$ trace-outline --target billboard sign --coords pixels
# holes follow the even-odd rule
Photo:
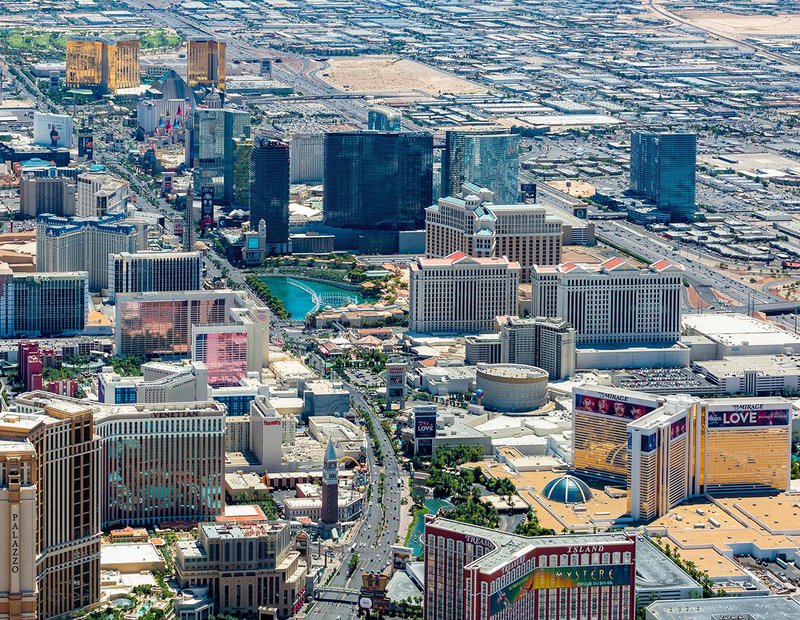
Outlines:
[[[658,440],[659,436],[658,433],[653,433],[649,435],[641,435],[641,451],[646,453],[654,451],[658,446]]]
[[[213,219],[214,186],[203,186],[201,189],[201,220]]]
[[[707,424],[708,428],[726,429],[756,427],[781,426],[788,426],[790,419],[789,403],[784,406],[774,403],[766,403],[751,402],[753,403],[709,405],[707,412]]]
[[[686,433],[687,429],[687,421],[686,416],[680,419],[671,423],[670,428],[670,439],[674,439],[679,437]]]
[[[632,395],[621,391],[600,390],[580,387],[573,390],[574,404],[574,410],[630,420],[636,420],[653,411],[659,406],[659,401],[655,399],[636,394]]]
[[[490,595],[490,608],[489,615],[493,616],[502,612],[515,604],[532,591],[541,589],[631,585],[632,579],[632,565],[628,564],[621,565],[601,565],[581,567],[543,567],[537,568],[498,591]]]
[[[405,364],[387,364],[386,369],[387,398],[403,398],[405,394],[406,372],[406,368]]]
[[[434,409],[433,414],[425,413],[420,414],[419,412],[415,411],[414,421],[416,438],[432,438],[436,436],[436,414]]]
[[[520,188],[527,198],[532,198],[533,202],[537,202],[537,187],[536,183],[521,183]]]
[[[54,148],[69,148],[72,144],[73,121],[72,116],[64,115],[34,112],[34,143],[38,145]]]
[[[81,127],[78,131],[78,156],[90,161],[93,159],[93,136],[90,128]]]

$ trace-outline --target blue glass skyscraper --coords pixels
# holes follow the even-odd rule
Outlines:
[[[433,141],[431,134],[424,132],[411,132],[393,133],[373,131],[355,131],[324,134],[324,220],[327,225],[344,228],[389,231],[419,230],[424,227],[425,210],[432,202]]]
[[[446,132],[445,148],[442,155],[441,196],[445,197],[459,194],[463,183],[470,182],[491,190],[494,194],[494,204],[515,204],[519,202],[519,135],[507,133],[492,133],[455,130]]]
[[[659,210],[670,214],[670,220],[674,222],[685,222],[693,220],[695,211],[696,165],[696,134],[680,133],[633,132],[631,139],[631,156],[630,179],[631,191],[653,202]]]

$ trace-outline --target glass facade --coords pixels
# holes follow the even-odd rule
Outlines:
[[[226,322],[226,298],[214,299],[185,300],[119,301],[119,312],[120,320],[116,328],[120,331],[120,355],[163,356],[191,356],[191,325],[206,325]]]
[[[202,257],[201,253],[159,252],[148,254],[118,254],[109,259],[109,288],[114,294],[135,292],[201,290],[203,286],[202,275]]]
[[[633,132],[631,138],[631,154],[630,183],[632,191],[655,203],[659,210],[669,213],[672,222],[684,222],[693,220],[695,209],[696,177],[696,134]]]
[[[790,459],[788,455],[790,437],[789,426],[775,427],[729,429],[708,429],[703,443],[704,451],[699,457],[704,465],[704,487],[707,493],[724,492],[741,493],[770,490],[786,490],[789,477]]]
[[[324,140],[324,222],[331,226],[347,228],[395,231],[424,229],[425,209],[432,204],[433,139],[431,134],[420,132],[386,133],[371,131],[327,133]]]
[[[114,400],[115,404],[132,404],[137,402],[137,393],[135,387],[129,386],[131,387],[119,387],[115,388]]]
[[[168,520],[212,518],[223,510],[224,433],[224,417],[221,410],[215,415],[204,415],[193,409],[167,410],[152,410],[148,415],[126,416],[101,422],[96,426],[102,438],[103,494],[102,519],[104,527],[117,523],[138,524],[152,524]]]
[[[192,38],[187,41],[187,81],[190,86],[201,85],[212,86],[224,91],[226,71],[225,65],[226,49],[226,43],[213,40],[197,39]]]
[[[248,138],[250,134],[250,114],[243,111],[219,109],[194,109],[188,151],[188,164],[195,169],[194,184],[194,192],[199,195],[202,187],[210,186],[214,188],[215,201],[230,204],[233,196],[235,159],[234,154],[234,139],[243,135]]]
[[[576,410],[574,416],[574,463],[575,471],[586,476],[595,477],[619,483],[625,483],[628,471],[629,456],[627,447],[628,441],[627,425],[630,419],[610,417],[578,411]]]
[[[519,200],[519,134],[474,133],[461,131],[447,131],[442,159],[442,181],[441,196],[445,197],[460,193],[464,182],[470,182],[491,190],[494,194],[493,203],[498,204],[517,204]]]
[[[249,176],[250,190],[249,217],[252,230],[258,229],[259,222],[263,219],[266,224],[266,246],[283,245],[288,244],[289,230],[289,187],[290,183],[289,166],[289,144],[280,140],[264,137],[256,138],[251,154]]]
[[[117,89],[135,87],[140,84],[140,43],[137,38],[108,41],[100,38],[73,38],[66,41],[66,85],[70,88],[91,88],[114,93]]]
[[[228,417],[229,416],[240,416],[249,415],[250,411],[250,405],[255,398],[255,394],[239,394],[237,395],[229,395],[213,396],[213,399],[226,407]]]
[[[91,87],[95,88],[102,86],[104,79],[103,61],[104,53],[104,41],[97,39],[68,39],[66,43],[66,86],[70,88]]]
[[[250,164],[251,154],[254,144],[254,140],[241,136],[233,139],[233,176],[232,205],[248,208],[250,200]]]
[[[81,332],[85,327],[88,309],[88,284],[86,274],[54,274],[50,275],[36,275],[14,276],[11,292],[7,290],[1,303],[4,325],[0,331],[2,336],[30,335],[54,336]]]
[[[208,373],[208,384],[213,387],[240,385],[239,381],[247,375],[247,342],[248,336],[246,331],[199,332],[195,337],[194,360],[202,362],[206,365]]]

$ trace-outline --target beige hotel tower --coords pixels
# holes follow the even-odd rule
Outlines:
[[[92,410],[67,403],[56,403],[41,411],[0,412],[0,618],[11,620],[44,619],[62,615],[96,602],[99,597],[100,524],[99,520],[98,481],[100,439],[94,432]]]

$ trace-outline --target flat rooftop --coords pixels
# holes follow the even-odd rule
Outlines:
[[[697,362],[698,367],[720,379],[738,377],[749,371],[753,371],[762,376],[794,376],[800,374],[800,355],[777,354],[779,355],[753,355],[725,357],[721,360],[713,360]]]
[[[280,531],[284,526],[284,522],[261,522],[237,523],[229,522],[205,523],[200,525],[207,537],[211,539],[215,538],[226,539],[247,538],[265,536]]]
[[[721,313],[717,314],[685,314],[682,318],[682,328],[692,330],[722,344],[729,346],[742,346],[771,345],[778,346],[790,344],[800,346],[800,336],[785,331],[770,323],[739,314],[731,313]]]
[[[701,589],[701,586],[651,543],[641,536],[636,539],[636,591],[642,590],[666,588],[694,588]]]
[[[656,601],[647,609],[647,617],[656,620],[720,620],[725,617],[731,620],[797,620],[800,616],[800,604],[789,597],[767,596],[763,597],[729,597],[679,601]]]
[[[515,484],[523,501],[537,510],[537,515],[542,526],[559,531],[566,529],[576,531],[589,531],[622,525],[628,522],[627,496],[623,489],[618,497],[609,495],[592,483],[589,483],[594,496],[587,502],[580,505],[581,510],[576,510],[576,506],[546,499],[541,493],[548,482],[563,475],[563,471],[528,471],[516,473],[509,471],[504,465],[480,463],[485,475],[500,478],[510,478]]]
[[[773,534],[800,535],[800,496],[785,494],[765,497],[729,498],[717,498],[718,502],[727,510],[738,517],[743,518],[759,527]]]
[[[105,544],[101,545],[101,557],[100,561],[101,567],[115,567],[126,564],[145,563],[163,563],[164,559],[153,543],[127,543]]]

